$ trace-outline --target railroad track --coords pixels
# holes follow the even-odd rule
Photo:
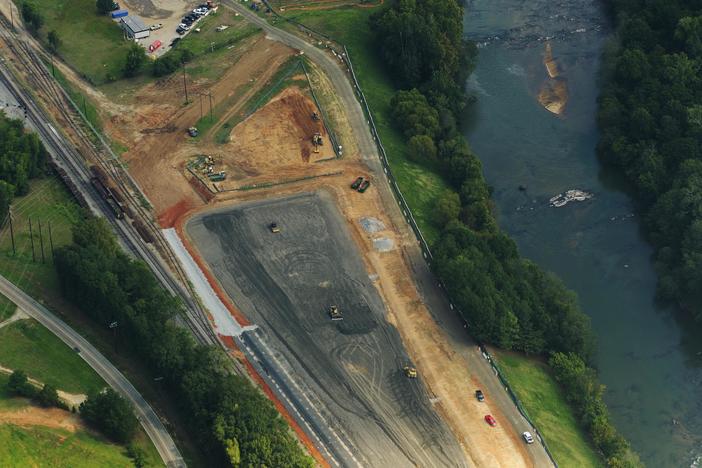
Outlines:
[[[48,130],[37,124],[37,129],[51,142],[56,155],[71,176],[81,182],[80,188],[85,192],[94,193],[89,181],[92,176],[86,164],[87,160],[101,168],[107,173],[126,199],[132,220],[140,220],[153,236],[157,253],[142,244],[140,235],[130,223],[115,219],[109,206],[101,197],[92,197],[95,206],[111,223],[129,251],[149,264],[163,285],[172,293],[180,297],[186,308],[186,315],[181,322],[189,328],[201,343],[223,346],[213,330],[202,307],[191,298],[195,296],[179,263],[155,224],[150,211],[144,207],[142,201],[146,199],[134,181],[99,134],[86,123],[76,104],[53,78],[42,58],[27,41],[14,31],[6,17],[0,14],[0,25],[5,31],[0,37],[27,73],[27,80],[36,93],[40,94],[58,114],[61,123],[76,139],[80,149],[68,147],[61,142],[61,137],[53,127]],[[39,112],[4,76],[3,81],[20,94],[20,99],[27,110],[36,119],[42,120]],[[245,375],[245,369],[234,359],[237,372]],[[169,267],[174,270],[180,281],[176,280],[169,271]],[[158,253],[164,256],[168,266],[164,265]]]

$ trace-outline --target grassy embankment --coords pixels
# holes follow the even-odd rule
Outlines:
[[[407,156],[406,138],[392,125],[390,113],[390,100],[395,92],[395,88],[376,52],[377,48],[368,24],[368,18],[379,8],[357,8],[352,7],[334,10],[294,11],[286,15],[301,23],[326,34],[346,46],[353,61],[355,72],[371,109],[377,128],[386,151],[394,175],[423,233],[430,244],[437,239],[438,229],[433,218],[434,207],[441,194],[448,186],[441,176],[421,165],[410,161]]]
[[[114,444],[92,430],[80,429],[73,432],[67,430],[45,427],[41,425],[19,426],[8,424],[0,424],[0,466],[131,466],[126,447]],[[30,378],[54,385],[57,389],[78,394],[86,394],[102,389],[106,384],[77,354],[42,326],[33,320],[20,320],[0,329],[0,367],[25,370]],[[6,390],[8,376],[0,373],[0,423],[4,421],[1,413],[20,411],[33,405],[29,400],[11,396]],[[140,428],[133,443],[146,454],[147,466],[160,466],[160,458],[155,448],[144,432]]]
[[[556,460],[561,467],[593,467],[602,466],[600,459],[588,442],[588,437],[579,426],[569,406],[561,389],[551,375],[548,366],[538,360],[525,357],[516,353],[494,350],[493,354],[501,371],[507,379],[528,413],[546,440]]]
[[[70,66],[90,82],[97,85],[113,80],[121,76],[130,42],[123,39],[122,31],[108,15],[97,15],[95,0],[77,0],[65,1],[43,0],[25,0],[37,8],[44,20],[44,24],[39,33],[39,37],[45,44],[48,32],[55,29],[61,41],[58,53]],[[19,7],[22,2],[15,0]]]
[[[406,146],[403,137],[392,125],[389,102],[395,90],[377,55],[377,46],[374,42],[368,23],[368,17],[379,9],[346,8],[337,10],[297,11],[285,14],[297,21],[323,33],[346,45],[354,64],[355,72],[370,106],[394,173],[420,227],[430,243],[436,239],[437,229],[432,221],[432,213],[435,201],[443,189],[448,186],[441,176],[425,167],[409,161],[406,156]],[[548,371],[547,367],[540,362],[513,354],[500,353],[502,367],[514,390],[546,439],[560,466],[600,466],[601,462],[576,420],[565,399],[561,390]]]

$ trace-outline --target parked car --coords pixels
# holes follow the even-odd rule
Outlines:
[[[532,444],[534,443],[534,439],[530,432],[527,431],[522,434],[522,436],[523,438],[527,444]]]
[[[170,46],[171,48],[175,46],[181,39],[182,38],[176,37],[178,38],[174,38],[170,43]]]
[[[176,34],[177,33],[180,35],[184,35],[186,31],[179,26],[176,30]]]
[[[150,26],[150,30],[153,31],[160,29],[164,26],[163,25],[162,23],[158,23]]]
[[[490,426],[494,427],[498,424],[493,416],[488,414],[484,418],[485,420]]]
[[[183,29],[184,31],[188,31],[190,28],[190,26],[186,24],[181,23],[180,25],[179,23],[179,28]]]
[[[475,395],[476,399],[480,402],[483,402],[485,398],[483,392],[479,389],[475,391]]]

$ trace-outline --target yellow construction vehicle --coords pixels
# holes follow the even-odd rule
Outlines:
[[[405,366],[403,369],[405,376],[412,379],[416,379],[418,374],[417,375],[417,370],[413,367],[409,366]]]
[[[343,320],[343,315],[341,311],[339,310],[337,306],[333,305],[332,305],[329,310],[329,315],[332,321],[336,321]]]

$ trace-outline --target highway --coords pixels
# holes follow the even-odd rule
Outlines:
[[[157,415],[146,401],[120,371],[116,368],[95,348],[79,334],[37,302],[18,288],[4,277],[0,276],[0,292],[30,316],[39,322],[71,348],[76,349],[83,360],[92,368],[115,390],[130,401],[142,426],[154,444],[166,466],[171,467],[186,467],[183,459],[175,443]]]
[[[387,213],[395,221],[395,225],[406,235],[414,236],[409,226],[405,221],[392,193],[388,180],[384,175],[379,152],[371,133],[369,125],[350,80],[346,65],[325,50],[316,47],[297,35],[279,29],[254,13],[244,5],[231,0],[225,0],[225,5],[239,13],[247,20],[263,29],[269,37],[301,51],[309,58],[322,68],[331,81],[338,96],[344,104],[344,108],[363,159],[368,164],[375,176],[375,186],[379,188]],[[463,349],[462,353],[471,365],[471,370],[482,384],[485,391],[502,412],[518,435],[525,431],[534,431],[529,423],[523,418],[495,375],[490,365],[477,350],[477,345],[464,331],[462,321],[456,312],[452,310],[445,294],[423,257],[419,244],[407,249],[410,266],[413,271],[420,294],[435,320],[439,323],[457,349]],[[554,466],[541,443],[528,445],[527,450],[535,467]]]

